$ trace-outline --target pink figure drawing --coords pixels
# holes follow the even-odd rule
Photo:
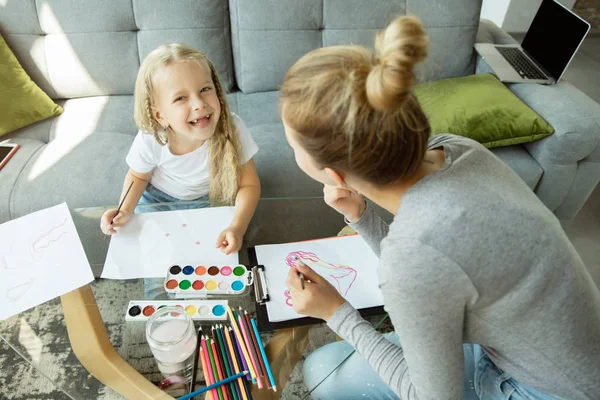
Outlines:
[[[296,251],[288,254],[285,261],[287,265],[291,268],[295,266],[296,260],[300,260],[310,267],[326,279],[345,297],[349,291],[356,279],[357,274],[356,270],[346,265],[336,265],[321,259],[313,252]],[[283,293],[286,298],[286,304],[291,307],[292,303],[288,289]]]

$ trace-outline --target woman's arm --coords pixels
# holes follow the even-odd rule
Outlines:
[[[347,224],[352,228],[358,232],[361,237],[367,242],[377,256],[380,257],[380,243],[387,235],[389,228],[387,224],[376,214],[372,208],[368,207],[364,197],[354,190],[341,184],[339,186],[325,185],[323,189],[324,195],[324,201],[331,207],[343,215]]]
[[[395,248],[386,250],[381,258],[380,279],[386,310],[390,316],[401,342],[402,348],[390,343],[367,322],[362,319],[357,311],[348,302],[341,305],[328,321],[328,325],[339,335],[350,343],[369,363],[378,373],[384,382],[404,400],[421,399],[455,399],[463,397],[464,356],[463,347],[464,311],[469,299],[477,296],[475,289],[460,267],[435,250],[416,241],[406,241],[398,244]]]
[[[260,182],[253,158],[241,166],[240,183],[235,202],[235,209],[232,222],[228,228],[220,234],[217,240],[217,246],[226,254],[237,251],[241,248],[243,235],[245,234],[251,219],[256,209],[260,197],[261,189]]]
[[[372,207],[367,206],[361,217],[356,222],[351,222],[346,219],[346,223],[358,233],[367,243],[378,257],[380,257],[380,243],[387,235],[390,227],[376,214]]]

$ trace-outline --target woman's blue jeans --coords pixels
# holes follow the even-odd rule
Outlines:
[[[531,388],[521,384],[495,366],[479,345],[465,344],[463,349],[465,359],[464,400],[561,400],[560,398],[543,394]],[[351,357],[312,392],[312,399],[374,399],[378,400],[389,399],[399,400],[398,396],[384,383],[361,355],[354,353]],[[312,389],[346,357],[353,349],[351,345],[344,341],[340,341],[323,346],[308,356],[304,363],[304,381],[308,389]],[[394,332],[383,335],[391,342],[400,345],[398,335]]]

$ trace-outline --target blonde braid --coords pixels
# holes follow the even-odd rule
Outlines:
[[[156,127],[157,122],[155,120],[152,115],[152,110],[151,103],[149,95],[150,91],[146,83],[146,99],[145,103],[147,116],[149,125],[150,132],[147,132],[152,134],[159,144],[164,145],[167,143],[166,137],[164,138],[160,135]]]
[[[218,202],[222,205],[234,203],[239,185],[240,173],[240,146],[238,134],[233,122],[229,108],[226,102],[223,90],[213,65],[207,59],[221,108],[221,113],[219,123],[214,135],[211,139],[209,151],[210,157],[210,199],[214,202]]]

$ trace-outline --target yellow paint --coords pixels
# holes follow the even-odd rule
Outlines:
[[[206,282],[206,286],[205,286],[207,290],[215,290],[217,287],[217,282],[213,280],[210,280]]]
[[[185,310],[188,315],[191,316],[195,315],[197,311],[197,309],[194,305],[190,305],[186,307]]]

